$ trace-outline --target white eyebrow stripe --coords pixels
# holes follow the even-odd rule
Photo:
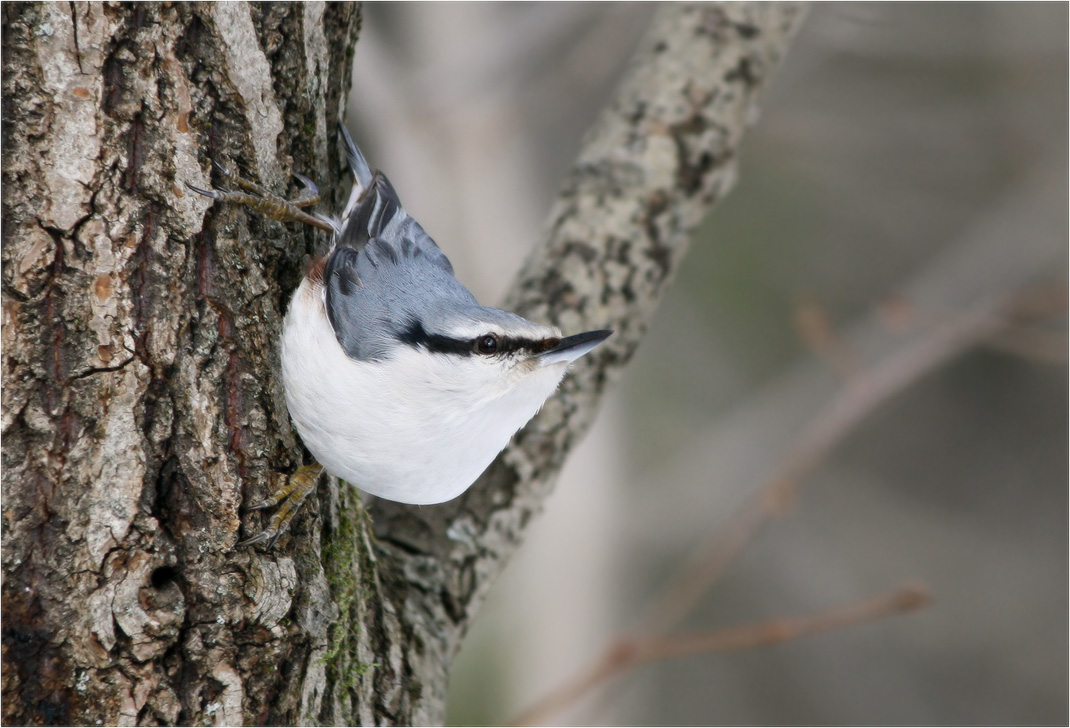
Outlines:
[[[481,323],[472,323],[474,324],[451,327],[441,333],[446,336],[457,339],[468,340],[489,334],[493,334],[502,337],[507,335],[505,331],[499,326],[491,324]]]
[[[560,334],[555,329],[534,324],[522,328],[517,327],[507,330],[497,324],[474,321],[472,322],[450,327],[446,330],[437,333],[453,338],[471,340],[491,333],[502,338],[518,339],[543,340],[549,338],[559,338]]]

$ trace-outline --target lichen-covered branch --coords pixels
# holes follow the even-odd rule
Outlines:
[[[569,451],[594,418],[601,395],[628,363],[699,221],[731,188],[743,133],[757,119],[757,99],[801,23],[806,8],[797,4],[666,4],[659,11],[613,101],[588,134],[579,157],[552,210],[546,240],[531,253],[505,306],[535,320],[554,322],[567,332],[612,327],[617,334],[578,364],[559,392],[472,489],[455,502],[417,510],[379,501],[373,508],[375,529],[387,557],[381,573],[391,573],[416,637],[425,642],[423,675],[442,675],[433,700],[441,700],[446,668],[487,588],[520,542],[529,520],[539,509]]]

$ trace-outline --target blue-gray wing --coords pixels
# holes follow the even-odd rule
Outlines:
[[[455,279],[450,261],[417,222],[402,209],[397,194],[384,175],[376,173],[355,203],[335,241],[324,270],[326,310],[340,345],[351,359],[366,360],[382,358],[397,343],[399,335],[414,322],[422,321],[442,307],[478,305],[470,292]]]

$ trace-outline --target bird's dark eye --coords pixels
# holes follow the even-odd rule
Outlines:
[[[475,349],[477,353],[484,355],[491,355],[498,351],[498,340],[496,336],[489,334],[477,339],[475,343]]]

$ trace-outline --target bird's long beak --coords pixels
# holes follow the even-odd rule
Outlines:
[[[612,334],[613,330],[598,330],[578,334],[564,338],[554,347],[535,356],[541,364],[545,365],[562,362],[572,362],[590,351]]]

